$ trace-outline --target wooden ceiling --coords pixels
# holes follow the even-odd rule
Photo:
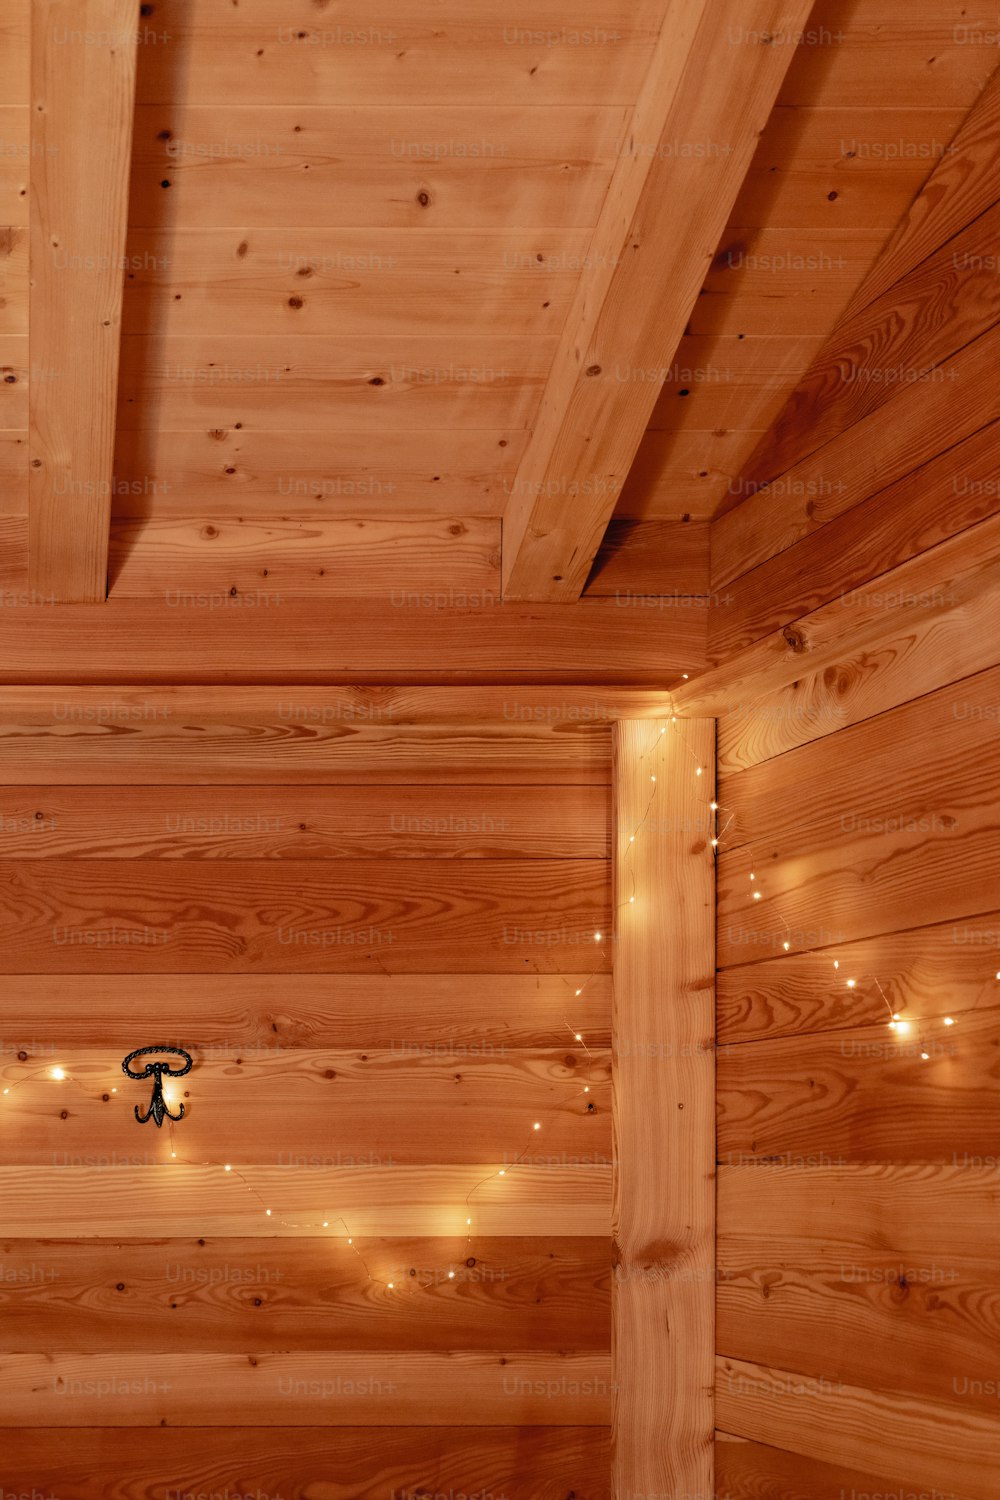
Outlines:
[[[997,61],[997,19],[986,5],[936,0],[732,0],[547,0],[511,11],[491,0],[399,0],[378,9],[310,0],[155,0],[143,5],[137,36],[130,3],[7,0],[0,46],[0,255],[0,581],[10,597],[86,600],[151,600],[413,600],[460,611],[499,601],[584,601],[608,620],[608,595],[707,595],[712,525],[752,495],[753,458],[978,97]],[[705,660],[705,611],[697,606],[676,613],[665,672]],[[93,115],[81,147],[81,98]]]

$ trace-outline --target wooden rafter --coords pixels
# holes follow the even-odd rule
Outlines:
[[[129,170],[135,85],[138,9],[132,0],[34,0],[31,9],[30,393],[29,570],[32,589],[55,602],[91,602],[105,599]]]
[[[795,48],[788,43],[811,9],[801,0],[670,0],[653,61],[620,154],[584,272],[549,377],[538,420],[512,488],[504,523],[503,587],[508,598],[564,601],[579,597],[656,400],[686,324]]]

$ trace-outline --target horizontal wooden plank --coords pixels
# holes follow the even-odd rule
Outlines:
[[[355,861],[348,868],[298,861],[202,863],[105,861],[98,867],[82,861],[8,861],[0,865],[0,962],[13,973],[79,972],[184,973],[266,970],[285,972],[565,972],[579,969],[597,947],[593,933],[608,928],[610,899],[608,861],[492,860],[460,868],[455,861]]]
[[[180,1160],[169,1165],[84,1167],[0,1167],[6,1239],[145,1237],[154,1223],[157,1236],[266,1238],[322,1233],[325,1221],[335,1239],[334,1220],[343,1220],[354,1238],[431,1236],[453,1240],[456,1254],[470,1254],[468,1217],[473,1217],[471,1254],[477,1237],[609,1236],[611,1219],[611,1167],[599,1165],[526,1165],[499,1178],[500,1161],[488,1174],[481,1165],[418,1167],[349,1167],[290,1170],[282,1167],[251,1166],[242,1174],[251,1192],[235,1173],[226,1174],[221,1166],[186,1166]],[[467,1200],[474,1189],[471,1215]]]
[[[808,1242],[814,1253],[828,1256],[831,1262],[866,1260],[889,1250],[909,1258],[933,1253],[944,1264],[981,1261],[985,1253],[981,1227],[995,1209],[998,1186],[995,1163],[960,1162],[952,1165],[816,1165],[786,1166],[779,1163],[720,1167],[718,1176],[720,1236],[727,1242],[727,1254],[743,1257],[766,1243],[768,1255],[780,1256],[790,1242]]]
[[[238,8],[221,12],[205,1],[192,6],[173,0],[160,0],[150,26],[158,41],[145,50],[139,97],[150,103],[177,98],[179,70],[184,90],[203,103],[322,104],[331,99],[363,106],[374,98],[396,105],[423,106],[449,102],[475,104],[498,97],[522,105],[570,105],[585,100],[631,104],[640,85],[662,13],[656,0],[639,3],[551,0],[501,11],[489,0],[475,0],[465,5],[436,3],[418,18],[405,3],[384,4],[376,17],[362,5],[339,9],[335,18],[326,17],[304,0],[243,0]]]
[[[993,1058],[1000,1041],[1000,996],[992,1007],[949,1013],[950,1027],[942,1017],[910,1019],[889,1030],[888,1018],[878,1025],[722,1048],[719,1061],[717,1150],[721,1161],[735,1165],[747,1160],[866,1162],[953,1162],[988,1157],[995,1152],[1000,1113]]]
[[[380,432],[387,428],[528,426],[553,354],[554,338],[496,335],[486,338],[456,335],[429,340],[396,335],[374,337],[301,335],[245,336],[126,337],[122,339],[118,423],[123,432],[161,423],[168,428],[223,428],[239,425],[300,431],[319,429]],[[18,426],[16,410],[4,420],[4,426]]]
[[[705,660],[707,613],[702,607],[666,608],[640,600],[625,608],[612,600],[590,600],[577,605],[491,604],[476,610],[453,600],[418,594],[398,609],[367,599],[288,602],[268,612],[266,591],[232,605],[207,597],[178,595],[175,601],[111,601],[100,610],[67,605],[54,609],[31,603],[5,615],[0,682],[169,683],[179,679],[209,683],[327,683],[487,685],[492,683],[642,685],[662,691],[674,676],[695,671]],[[561,713],[558,693],[537,706],[542,713]]]
[[[653,596],[679,595],[684,597],[707,595],[709,574],[709,527],[703,523],[678,521],[633,522],[626,520],[612,520],[596,557],[585,591],[588,597],[612,595],[618,599],[634,594]]]
[[[608,1430],[600,1427],[382,1428],[373,1443],[370,1428],[299,1427],[294,1429],[237,1426],[229,1428],[147,1428],[138,1443],[124,1443],[117,1428],[39,1428],[5,1432],[5,1483],[30,1492],[42,1473],[63,1500],[104,1500],[119,1487],[153,1486],[195,1494],[217,1490],[221,1476],[237,1476],[241,1492],[275,1497],[320,1489],[331,1500],[357,1500],[358,1495],[387,1495],[413,1488],[473,1495],[477,1490],[515,1500],[563,1500],[571,1492],[580,1500],[610,1500],[610,1447]]]
[[[742,963],[787,940],[792,951],[965,917],[992,908],[1000,878],[996,828],[1000,821],[1000,775],[995,752],[997,719],[1000,715],[1000,668],[977,675],[791,752],[792,761],[779,756],[726,779],[722,795],[738,844],[755,842],[759,855],[738,847],[719,860],[719,966]],[[794,801],[780,795],[790,774],[803,790]],[[893,744],[892,782],[887,785],[882,746]],[[755,862],[757,899],[746,875]],[[787,925],[788,933],[768,943],[768,936]],[[933,739],[936,754],[928,762],[927,745]]]
[[[884,1494],[887,1500],[895,1493],[899,1497],[899,1472],[864,1473],[764,1444],[719,1433],[715,1449],[716,1459],[717,1489],[730,1500],[760,1500],[761,1495],[770,1500],[837,1500],[841,1497]],[[950,1485],[947,1493],[955,1500],[963,1500]]]
[[[183,1103],[184,1119],[167,1130],[139,1132],[132,1109],[147,1110],[151,1086],[125,1081],[120,1058],[104,1049],[52,1053],[67,1076],[61,1083],[49,1075],[49,1061],[22,1063],[16,1055],[0,1062],[0,1080],[8,1090],[0,1159],[8,1165],[105,1166],[170,1164],[172,1151],[188,1164],[214,1160],[278,1166],[287,1170],[359,1165],[385,1168],[462,1162],[503,1163],[512,1171],[521,1159],[540,1165],[611,1164],[610,1054],[573,1045],[574,1033],[564,1024],[538,1052],[485,1042],[460,1054],[446,1043],[439,1048],[403,1033],[385,1050],[343,1051],[276,1048],[252,1055],[201,1053],[184,1039],[195,1063],[185,1082],[165,1083],[166,1097],[175,1114]]]
[[[781,227],[730,224],[690,319],[691,333],[705,335],[827,335],[857,287],[885,239],[884,230],[864,228],[792,231]]]
[[[1000,1440],[1000,1419],[995,1410],[983,1413],[958,1400],[946,1403],[854,1386],[843,1382],[827,1382],[756,1363],[720,1358],[717,1365],[716,1402],[719,1426],[725,1430],[797,1452],[806,1451],[808,1457],[870,1472],[887,1471],[921,1487],[940,1487],[945,1494],[960,1494],[964,1500],[988,1500],[995,1477],[997,1445]]]
[[[362,594],[404,601],[408,591],[432,594],[443,586],[477,606],[485,595],[500,593],[500,521],[458,517],[435,519],[309,519],[284,516],[250,521],[195,518],[128,521],[112,523],[109,577],[118,597],[173,596],[178,591],[247,593],[256,588],[272,591],[279,602],[282,595],[355,596]]]
[[[261,1240],[13,1240],[1,1246],[0,1276],[5,1352],[45,1354],[49,1350],[89,1353],[99,1346],[136,1354],[149,1351],[149,1328],[169,1316],[169,1348],[175,1352],[244,1353],[248,1346],[267,1349],[380,1351],[414,1348],[437,1353],[488,1348],[606,1350],[610,1347],[611,1245],[601,1238],[477,1239],[471,1248],[443,1238],[364,1241],[363,1260],[342,1242],[332,1247],[327,1237]],[[370,1293],[369,1272],[377,1284],[392,1281],[402,1295],[392,1299]]]
[[[710,618],[710,645],[713,658],[721,661],[765,635],[903,563],[1000,510],[1000,489],[993,478],[1000,458],[1000,422],[993,422],[870,498],[822,525],[828,499],[820,492],[810,496],[820,526],[801,540],[728,584]]]
[[[616,379],[643,384],[653,381],[663,387],[649,422],[651,430],[678,426],[681,410],[685,422],[699,429],[738,428],[766,428],[783,408],[787,395],[810,364],[822,341],[815,335],[778,336],[702,335],[687,334],[681,341],[674,362],[668,366],[636,369],[626,364],[616,367]]]
[[[242,786],[436,782],[451,786],[497,782],[609,785],[610,777],[610,726],[618,717],[665,718],[669,699],[659,691],[590,688],[402,689],[398,688],[190,689],[163,686],[143,689],[75,687],[5,689],[0,694],[0,785],[234,783]]]
[[[681,412],[674,427],[660,430],[647,429],[616,506],[617,517],[644,519],[711,519],[719,506],[738,491],[738,479],[743,462],[753,448],[761,433],[739,429],[700,429],[684,426]]]
[[[930,927],[912,928],[817,951],[785,954],[777,941],[778,956],[720,972],[717,981],[717,1026],[720,1045],[824,1032],[883,1022],[887,1009],[873,978],[877,978],[894,1012],[928,1018],[954,1014],[990,1003],[996,990],[995,972],[1000,965],[1000,910]],[[841,977],[857,976],[857,985],[849,990]],[[842,968],[833,971],[835,957]]]
[[[404,504],[411,512],[441,516],[464,515],[501,516],[527,435],[514,427],[496,430],[429,428],[419,431],[381,431],[374,446],[370,431],[332,431],[293,432],[212,427],[188,431],[154,427],[118,432],[113,514],[123,519],[200,514],[231,518],[281,514],[285,509],[318,514],[395,515]],[[26,456],[17,434],[0,434],[0,474],[26,475]]]
[[[167,239],[159,230],[131,230],[126,255],[124,333],[138,335],[153,327],[162,335],[239,333],[251,327],[256,334],[392,334],[404,326],[409,334],[559,333],[588,252],[589,234],[580,230],[537,232],[498,229],[492,233],[359,229],[355,231],[277,228],[219,230],[181,228]]]
[[[941,1253],[935,1240],[899,1242],[876,1232],[864,1248],[847,1244],[837,1231],[822,1237],[799,1230],[782,1238],[781,1229],[754,1218],[746,1224],[727,1223],[720,1234],[718,1288],[718,1348],[730,1357],[790,1368],[807,1377],[900,1392],[995,1413],[996,1328],[1000,1298],[1000,1268],[991,1246],[981,1243],[975,1258]],[[811,1199],[822,1192],[822,1169],[815,1172],[807,1193]],[[949,1196],[945,1190],[940,1197],[940,1212],[949,1212]]]
[[[604,964],[565,975],[482,974],[386,975],[297,975],[293,987],[283,974],[249,974],[236,977],[147,975],[138,989],[129,975],[6,976],[0,998],[0,1051],[22,1060],[51,1061],[62,1048],[97,1047],[130,1052],[137,1030],[161,1029],[167,1016],[171,1030],[189,1050],[215,1058],[266,1056],[301,1047],[388,1048],[399,1035],[457,1060],[501,1047],[543,1047],[556,1039],[569,1041],[568,1016],[593,1048],[610,1046],[611,976]]]
[[[152,1371],[149,1352],[131,1356],[117,1351],[109,1354],[0,1355],[0,1412],[11,1427],[116,1425],[123,1427],[232,1425],[249,1417],[262,1424],[283,1427],[312,1425],[391,1427],[403,1424],[438,1426],[488,1426],[607,1425],[611,1411],[610,1355],[434,1353],[256,1352],[250,1355],[157,1353]]]
[[[908,13],[896,5],[888,19],[883,6],[866,4],[845,22],[843,8],[833,0],[828,0],[811,14],[809,25],[815,42],[800,48],[780,97],[785,104],[866,108],[889,102],[896,108],[939,108],[949,105],[970,106],[996,64],[995,49],[989,38],[995,24],[982,5],[963,6],[952,0],[930,12]],[[891,93],[887,92],[885,61],[887,53],[893,60]],[[986,28],[986,34],[976,41],[978,28]]]
[[[137,227],[170,231],[175,225],[233,227],[278,221],[304,228],[370,227],[485,229],[497,227],[586,228],[595,225],[629,116],[626,108],[571,104],[553,110],[479,103],[473,107],[440,104],[420,115],[410,108],[377,104],[308,106],[199,104],[137,106],[130,195],[130,221]]]
[[[0,858],[281,859],[330,859],[379,858],[608,857],[610,808],[607,791],[597,786],[475,788],[458,786],[381,788],[359,785],[338,789],[314,785],[306,792],[288,788],[239,787],[223,793],[210,788],[40,787],[0,788]]]

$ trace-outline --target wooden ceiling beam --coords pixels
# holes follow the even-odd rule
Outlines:
[[[504,520],[503,578],[505,598],[560,602],[578,598],[634,457],[795,48],[790,42],[810,12],[809,0],[669,0],[658,45],[624,141],[569,318],[556,353],[535,427],[513,485]]]
[[[93,602],[105,599],[128,194],[136,68],[138,9],[133,0],[35,0],[31,7],[31,90],[29,480],[29,582],[33,592],[54,602]]]
[[[707,608],[697,601],[597,599],[563,607],[503,603],[486,591],[476,601],[445,587],[435,592],[399,592],[392,598],[291,599],[265,589],[247,592],[176,588],[157,600],[110,599],[103,610],[68,604],[59,608],[29,605],[6,609],[0,648],[0,683],[60,683],[427,684],[601,684],[662,688],[700,670],[707,661]]]

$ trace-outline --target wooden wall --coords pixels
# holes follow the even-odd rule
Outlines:
[[[610,722],[507,717],[494,727],[370,724],[348,714],[343,695],[272,689],[270,713],[225,712],[227,696],[94,688],[35,691],[30,712],[9,696],[1,707],[0,933],[2,1069],[0,1325],[0,1470],[6,1492],[45,1487],[65,1500],[206,1491],[342,1497],[453,1493],[605,1499],[609,1493],[611,1229],[610,978],[592,934],[610,918]],[[127,1051],[160,1041],[187,1047],[197,1064],[181,1087],[189,1115],[168,1134],[131,1118],[149,1092],[119,1071]]]
[[[954,156],[940,168],[857,298],[852,312],[759,452],[757,474],[786,479],[725,515],[713,533],[715,580],[729,589],[713,625],[722,817],[729,830],[719,860],[718,1490],[736,1500],[828,1500],[832,1497],[927,1494],[981,1500],[995,1494],[1000,1450],[998,1398],[1000,1134],[1000,673],[995,401],[984,373],[1000,349],[995,285],[976,246],[997,213],[997,87],[991,88],[958,135]],[[914,376],[894,389],[878,375],[896,367]]]

